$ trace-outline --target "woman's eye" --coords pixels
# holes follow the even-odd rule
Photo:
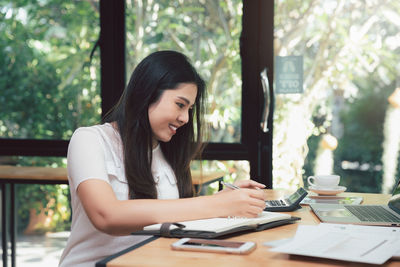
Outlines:
[[[183,108],[185,105],[181,103],[175,103],[177,104],[179,108]]]

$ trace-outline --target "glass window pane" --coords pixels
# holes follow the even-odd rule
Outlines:
[[[51,184],[35,183],[33,179],[30,181],[34,183],[19,183],[14,185],[15,194],[16,234],[16,253],[17,251],[16,264],[19,266],[35,266],[39,263],[45,266],[57,266],[62,252],[65,247],[70,232],[71,220],[71,212],[69,190],[68,184]],[[0,157],[0,167],[4,167],[25,168],[19,171],[14,170],[15,175],[22,175],[25,180],[31,179],[41,175],[48,174],[47,178],[51,179],[49,169],[42,173],[40,167],[53,168],[62,168],[56,169],[55,174],[58,178],[61,173],[65,173],[66,180],[66,158],[54,157]],[[10,187],[7,186],[8,196],[10,200]],[[8,208],[10,212],[11,206],[9,202]],[[11,217],[7,216],[8,224]],[[24,169],[27,167],[36,169]],[[65,170],[65,172],[60,172],[60,170]],[[8,258],[11,259],[11,253]]]
[[[312,174],[328,174],[335,173],[341,176],[340,184],[347,187],[347,191],[372,192],[390,192],[395,180],[400,174],[399,153],[400,132],[399,128],[400,114],[400,78],[400,36],[399,32],[400,10],[400,2],[395,0],[383,1],[362,0],[340,1],[335,0],[305,1],[291,1],[275,0],[275,57],[300,56],[303,60],[304,84],[302,93],[277,93],[274,122],[273,174],[275,187],[295,187],[303,184],[303,179]],[[275,74],[291,74],[291,68],[277,68]],[[283,81],[275,79],[275,88]]]
[[[90,52],[99,36],[99,1],[60,1],[56,0],[36,1],[4,1],[0,2],[0,115],[0,137],[7,138],[66,139],[70,137],[74,129],[82,125],[96,124],[100,119],[101,110],[100,105],[100,93],[99,59],[97,52],[90,63]]]
[[[16,219],[17,229],[16,246],[17,254],[16,261],[18,266],[37,266],[38,260],[42,266],[57,266],[62,253],[66,246],[70,231],[70,212],[68,196],[69,185],[20,184],[16,184],[15,189],[16,194],[17,220]]]
[[[207,118],[211,131],[211,142],[240,142],[241,128],[241,64],[239,50],[239,38],[241,31],[242,0],[221,1],[187,0],[161,1],[143,1],[127,0],[126,5],[126,34],[127,40],[126,49],[127,75],[128,79],[137,63],[152,52],[159,50],[177,50],[188,56],[207,83],[209,96],[209,108]]]
[[[221,189],[221,185],[217,182],[208,183],[210,175],[214,177],[223,177],[223,181],[227,182],[232,183],[238,180],[246,180],[250,179],[250,166],[248,161],[238,161],[230,160],[226,161],[212,160],[203,160],[201,161],[197,160],[192,162],[191,166],[193,182],[195,186],[195,189],[200,189],[196,192],[203,195],[208,194],[212,194],[216,192]],[[203,175],[203,180],[196,184],[196,176]],[[204,184],[207,185],[202,187],[200,186],[196,188],[197,184]]]

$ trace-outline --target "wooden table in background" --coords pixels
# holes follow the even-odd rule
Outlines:
[[[59,168],[28,166],[26,167],[20,166],[0,165],[0,182],[5,183],[24,183],[55,184],[68,184],[67,170],[66,168],[58,167]]]
[[[66,168],[36,167],[28,166],[26,167],[18,166],[0,165],[0,183],[29,183],[52,184],[64,184],[68,183],[67,170]],[[220,171],[206,171],[192,170],[192,181],[195,186],[205,186],[211,183],[223,180],[223,178],[228,173]]]
[[[239,255],[195,252],[183,251],[175,251],[170,249],[170,245],[179,239],[171,238],[159,238],[133,250],[128,249],[121,253],[108,258],[109,261],[105,260],[100,262],[96,266],[116,267],[149,266],[171,266],[175,267],[186,266],[227,266],[232,267],[241,266],[245,267],[254,266],[287,266],[294,267],[299,266],[303,267],[316,266],[366,266],[366,264],[358,263],[345,262],[334,260],[301,256],[297,256],[274,252],[269,251],[269,248],[263,245],[264,242],[294,237],[299,224],[311,225],[315,225],[320,223],[319,219],[315,216],[308,206],[302,206],[304,207],[294,212],[288,212],[294,216],[301,217],[301,220],[293,224],[285,225],[259,232],[255,232],[234,237],[228,240],[243,241],[253,241],[257,243],[257,249],[248,255]],[[341,196],[362,196],[364,199],[364,204],[386,204],[390,195],[374,194],[350,193],[342,193]],[[281,190],[266,190],[269,199],[277,199],[291,192]],[[384,266],[400,266],[400,261],[389,260]]]
[[[217,182],[218,182],[218,190],[222,190],[222,182],[224,178],[224,176],[228,174],[227,173],[222,171],[217,171],[213,172],[205,171],[193,170],[191,171],[192,177],[192,181],[195,188],[196,193],[200,195],[205,194],[205,190],[202,190],[208,188],[206,187],[212,183]]]
[[[8,266],[8,256],[7,252],[8,244],[8,239],[7,232],[9,232],[11,247],[11,265],[12,267],[16,266],[16,227],[15,194],[15,184],[68,184],[67,169],[61,167],[57,168],[29,166],[25,167],[19,166],[0,165],[0,183],[1,187],[2,209],[1,213],[2,219],[2,245],[3,251],[2,255],[3,267]],[[226,174],[225,172],[208,172],[192,171],[192,178],[196,193],[199,192],[208,185],[214,182],[219,182],[219,188],[221,188],[221,182]],[[7,210],[9,210],[10,217],[7,219]]]

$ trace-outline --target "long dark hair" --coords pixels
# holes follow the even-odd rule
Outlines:
[[[192,83],[197,85],[197,94],[193,109],[189,111],[189,122],[181,127],[169,142],[160,142],[160,146],[167,161],[175,172],[180,197],[193,197],[193,189],[190,170],[190,163],[198,153],[201,153],[202,145],[202,121],[204,113],[206,91],[204,82],[185,55],[174,51],[159,51],[151,54],[142,60],[135,69],[132,74],[128,85],[125,89],[119,101],[103,119],[103,123],[116,121],[122,142],[124,155],[125,172],[129,188],[129,198],[157,198],[157,192],[155,182],[151,172],[152,152],[152,133],[148,116],[148,109],[151,104],[157,101],[165,90],[173,90],[183,83]]]

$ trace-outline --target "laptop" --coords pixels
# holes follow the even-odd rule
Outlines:
[[[392,195],[387,205],[357,205],[335,204],[309,204],[312,210],[322,222],[333,223],[340,223],[353,224],[368,225],[391,226],[400,226],[400,177],[393,189]]]

